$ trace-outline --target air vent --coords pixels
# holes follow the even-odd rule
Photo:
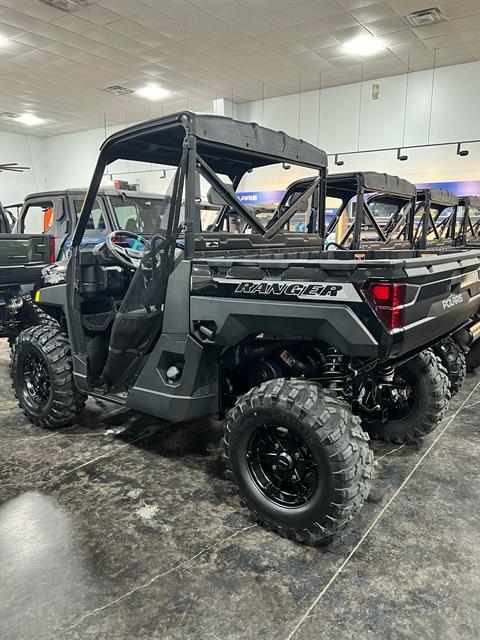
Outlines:
[[[93,4],[96,0],[41,0],[46,4],[50,5],[67,12],[74,12],[89,5]]]
[[[111,94],[116,96],[123,95],[127,95],[133,93],[134,93],[134,91],[125,87],[124,87],[117,85],[112,85],[114,86],[107,87],[103,90]]]
[[[434,24],[445,21],[447,20],[441,9],[436,7],[426,9],[413,12],[402,16],[405,22],[411,27],[419,27]]]
[[[2,118],[9,119],[15,119],[19,116],[15,113],[11,112],[2,112],[4,113],[0,113],[0,117]]]

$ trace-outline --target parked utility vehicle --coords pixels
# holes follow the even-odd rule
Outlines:
[[[49,239],[39,235],[11,234],[12,220],[8,212],[0,203],[0,338],[7,338],[12,340],[25,328],[32,325],[43,324],[49,320],[40,308],[34,306],[30,297],[22,292],[22,286],[27,285],[31,287],[41,279],[42,269],[49,263],[51,251]]]
[[[21,205],[15,205],[18,209],[18,216],[14,231],[20,234],[43,234],[48,236],[56,261],[68,257],[73,235],[86,193],[86,189],[66,189],[28,194]],[[99,189],[90,214],[82,241],[82,246],[92,246],[105,241],[107,235],[120,226],[134,233],[151,233],[159,212],[163,205],[158,195],[131,190],[120,190],[103,187]]]
[[[45,286],[36,292],[36,301],[59,320],[60,328],[27,328],[15,342],[12,361],[13,384],[21,406],[32,423],[57,428],[72,421],[90,394],[173,422],[225,415],[224,451],[228,468],[238,492],[259,520],[284,535],[314,544],[331,536],[349,522],[362,505],[370,489],[373,462],[366,435],[351,408],[358,404],[369,418],[368,429],[388,440],[406,442],[433,429],[448,407],[448,380],[429,347],[461,326],[480,302],[480,250],[428,258],[415,251],[324,251],[322,233],[300,234],[279,231],[315,191],[322,220],[327,159],[320,149],[280,132],[223,117],[183,112],[144,123],[112,135],[104,142],[73,238],[65,282]],[[119,228],[94,248],[81,245],[105,167],[118,160],[177,168],[153,232],[147,237]],[[254,172],[271,171],[285,163],[299,165],[318,176],[295,203],[267,230],[236,196],[233,189]],[[204,230],[200,214],[201,190],[206,184],[251,228],[249,235]]]
[[[326,227],[325,236],[325,247],[339,250],[352,249],[408,249],[420,244],[423,234],[436,248],[454,246],[458,199],[454,195],[439,189],[421,191],[417,202],[415,185],[401,178],[383,173],[357,172],[328,175],[326,190],[327,202],[339,203],[336,212]],[[465,353],[475,340],[463,330],[456,338],[449,336],[433,345],[432,349],[447,372],[452,395],[459,391],[466,376],[466,360]],[[287,207],[298,199],[312,183],[312,177],[294,181],[287,189],[275,215],[267,226],[273,224]],[[311,230],[315,227],[317,205],[313,195],[309,207],[305,208],[306,226]],[[364,416],[365,424],[369,422],[368,416]],[[401,375],[401,368],[397,368],[397,375]]]

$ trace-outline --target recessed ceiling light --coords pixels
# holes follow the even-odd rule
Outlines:
[[[31,126],[39,125],[45,122],[44,120],[38,117],[31,113],[25,113],[20,115],[15,119],[16,121],[26,125]]]
[[[9,39],[1,34],[0,35],[0,47],[6,46],[10,43]]]
[[[137,94],[148,99],[153,100],[157,100],[169,96],[170,92],[156,84],[151,83],[136,91]]]
[[[359,56],[367,56],[387,48],[382,40],[369,35],[362,35],[344,44],[343,48],[347,53]]]

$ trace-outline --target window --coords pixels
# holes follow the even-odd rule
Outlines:
[[[98,197],[95,202],[85,230],[85,234],[93,234],[106,231],[106,227],[104,215]],[[83,203],[83,199],[75,198],[74,201],[74,207],[77,221],[80,214]]]
[[[48,231],[51,227],[53,223],[54,205],[52,201],[47,201],[45,202],[28,205],[26,210],[22,216],[21,225],[21,233],[30,234],[41,234]]]
[[[121,195],[116,196],[109,196],[110,201],[115,213],[116,219],[120,228],[133,233],[151,234],[154,230],[156,223],[166,213],[167,199],[162,197],[152,198],[147,198],[139,196]]]

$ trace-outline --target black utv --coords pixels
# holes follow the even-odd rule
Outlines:
[[[409,441],[432,430],[445,413],[449,398],[448,379],[429,347],[462,326],[480,303],[480,250],[425,258],[416,251],[324,251],[326,154],[312,145],[254,124],[221,117],[183,112],[119,131],[104,142],[75,232],[64,283],[60,270],[50,269],[45,286],[36,292],[37,303],[60,323],[58,328],[28,328],[18,337],[13,350],[12,374],[16,395],[29,420],[43,427],[63,427],[81,411],[89,394],[171,421],[194,420],[208,416],[225,417],[224,450],[228,471],[239,493],[259,521],[295,540],[316,543],[329,538],[350,521],[362,505],[370,489],[373,459],[358,413],[371,433],[392,441]],[[146,237],[119,228],[93,248],[81,244],[105,167],[127,162],[151,175],[153,162],[173,177],[153,232]],[[244,180],[280,177],[286,164],[315,175],[307,190],[267,229],[234,194]],[[201,205],[204,190],[213,190],[224,208],[243,220],[242,233],[214,231]],[[311,233],[289,233],[284,225],[316,193],[316,221]]]

